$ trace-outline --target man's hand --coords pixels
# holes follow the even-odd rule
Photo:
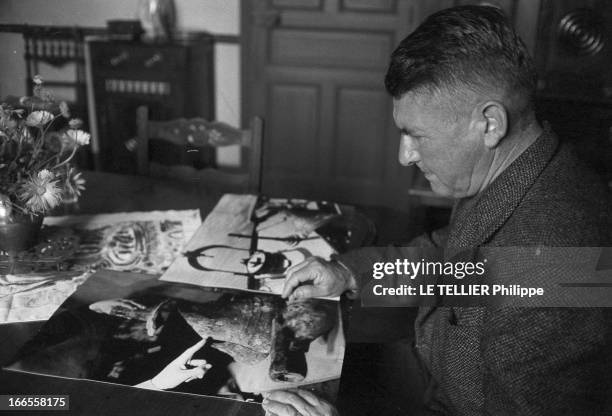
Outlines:
[[[174,360],[166,366],[163,370],[150,380],[136,386],[139,387],[161,390],[171,389],[183,383],[196,379],[201,379],[211,366],[205,360],[199,359],[193,360],[192,357],[196,352],[204,346],[206,341],[203,339],[186,350]]]
[[[300,299],[315,297],[332,296],[338,296],[348,290],[357,290],[357,285],[354,277],[350,271],[339,263],[334,261],[328,261],[318,257],[310,257],[307,260],[288,269],[282,295],[285,298],[289,297],[289,301]]]
[[[309,391],[300,389],[292,389],[288,390],[280,390],[269,393],[263,401],[262,404],[267,416],[338,416],[338,412],[331,404],[315,395]]]

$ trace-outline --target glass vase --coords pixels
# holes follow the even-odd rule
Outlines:
[[[138,7],[138,13],[141,24],[145,32],[144,38],[153,41],[167,41],[171,39],[176,25],[176,16],[174,0],[140,0]]]

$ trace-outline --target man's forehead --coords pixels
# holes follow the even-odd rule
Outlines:
[[[396,124],[421,124],[433,127],[432,123],[437,124],[441,121],[446,120],[456,120],[460,115],[469,113],[474,103],[467,103],[450,93],[434,92],[422,91],[424,92],[408,92],[397,99],[393,98],[393,116]]]
[[[443,94],[439,92],[436,92],[423,89],[423,90],[408,91],[398,98],[394,98],[393,100],[397,105],[415,107],[426,107],[439,106],[440,103],[448,99],[447,94]]]
[[[408,123],[412,124],[414,123],[418,124],[423,115],[427,113],[430,106],[427,100],[419,94],[408,92],[403,95],[399,98],[393,98],[393,115],[395,122],[403,127]]]

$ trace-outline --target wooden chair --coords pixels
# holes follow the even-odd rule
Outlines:
[[[46,87],[52,90],[57,89],[68,89],[74,97],[69,103],[73,115],[87,122],[87,104],[85,78],[84,41],[85,31],[78,27],[33,26],[25,25],[22,32],[24,37],[26,72],[26,86],[28,95],[32,95],[33,89],[32,77],[38,74],[42,75]],[[45,64],[57,68],[62,68],[70,64],[74,65],[75,74],[73,79],[48,79],[40,64]]]
[[[260,117],[252,117],[249,129],[240,129],[219,121],[208,121],[202,118],[180,119],[165,121],[149,121],[148,107],[140,106],[137,110],[137,153],[139,174],[189,181],[207,190],[219,190],[223,192],[231,192],[240,191],[260,194],[262,178],[262,161],[263,121]],[[241,148],[241,167],[233,168],[218,168],[215,164],[201,168],[185,162],[183,157],[179,164],[167,164],[163,159],[157,162],[151,159],[151,142],[153,140],[168,143],[182,151],[184,155],[194,152],[198,153],[238,144]]]

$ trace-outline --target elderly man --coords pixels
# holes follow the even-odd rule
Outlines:
[[[485,246],[610,246],[610,200],[605,185],[580,164],[565,145],[560,145],[556,136],[537,122],[534,112],[536,74],[526,48],[498,9],[484,6],[464,6],[444,10],[431,16],[401,43],[393,53],[384,84],[393,99],[393,115],[400,132],[399,160],[402,165],[416,165],[424,174],[435,193],[457,199],[448,228],[417,239],[408,245],[440,247],[450,251]],[[424,414],[438,415],[603,414],[609,381],[609,321],[603,309],[444,307],[421,307],[415,325],[415,348],[425,374],[426,392]],[[360,271],[390,256],[388,249],[367,248],[341,256],[332,262],[314,258],[293,268],[288,276],[283,295],[292,298],[337,295],[350,291],[357,293],[364,284]],[[270,414],[335,414],[332,406],[301,391],[271,393],[263,405]]]

